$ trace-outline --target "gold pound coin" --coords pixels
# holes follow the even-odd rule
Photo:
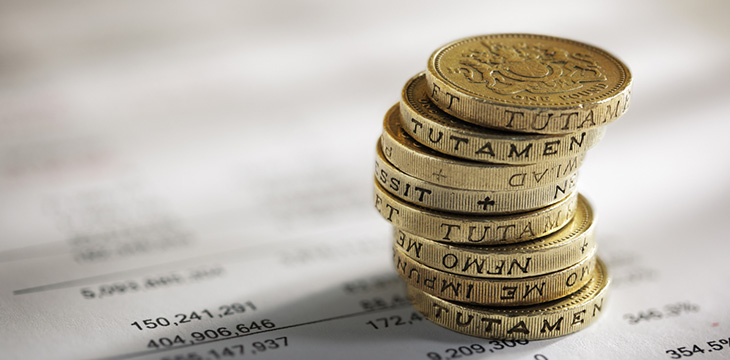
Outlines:
[[[534,340],[554,338],[576,332],[586,327],[595,321],[602,311],[610,282],[606,268],[599,258],[590,281],[582,288],[568,297],[550,302],[527,307],[497,308],[474,306],[446,301],[411,286],[407,287],[408,298],[415,308],[431,321],[445,328],[468,335],[493,339],[521,339]]]
[[[519,278],[546,274],[570,267],[584,259],[592,253],[596,247],[594,235],[595,229],[595,220],[590,206],[583,196],[579,196],[576,214],[569,224],[552,234],[532,241],[500,246],[460,246],[443,243],[413,235],[399,228],[394,228],[394,246],[414,260],[428,267],[458,275],[492,278]]]
[[[396,227],[401,228],[411,233],[444,242],[477,245],[492,245],[522,242],[548,235],[564,227],[574,216],[576,209],[578,196],[576,190],[559,202],[537,210],[518,214],[494,216],[472,216],[433,211],[406,203],[388,192],[375,179],[374,190],[374,205],[383,217]]]
[[[420,143],[439,152],[461,158],[477,161],[502,164],[533,164],[541,161],[557,159],[574,156],[586,151],[600,141],[604,134],[606,127],[597,127],[563,135],[540,135],[503,132],[473,125],[462,121],[446,113],[433,103],[428,96],[428,88],[424,73],[420,73],[409,80],[403,88],[400,105],[402,126],[411,137]]]
[[[632,79],[629,69],[615,57],[601,49],[575,41],[549,36],[525,34],[497,34],[471,37],[455,41],[436,50],[429,59],[426,74],[430,98],[444,111],[461,119],[478,125],[510,131],[547,134],[572,133],[603,125],[620,117],[629,107]]]
[[[377,145],[376,150],[375,177],[385,190],[406,201],[416,205],[441,211],[479,215],[509,214],[529,211],[548,206],[560,201],[572,193],[576,186],[577,178],[577,170],[565,178],[549,181],[536,188],[526,189],[496,191],[474,190],[465,190],[443,186],[425,181],[408,175],[396,168],[386,160],[381,148]]]
[[[406,283],[441,299],[488,306],[519,306],[536,304],[554,300],[574,293],[588,282],[593,275],[596,257],[594,251],[587,257],[571,267],[551,273],[542,275],[522,278],[479,278],[448,273],[428,267],[412,259],[397,247],[394,247],[394,264],[397,272]]]
[[[403,172],[417,178],[433,183],[449,187],[474,190],[484,190],[493,191],[527,189],[539,187],[543,184],[551,181],[568,177],[580,167],[584,158],[584,153],[562,159],[546,160],[536,164],[528,165],[514,165],[490,164],[456,158],[439,153],[413,140],[402,127],[397,103],[387,112],[384,122],[384,129],[381,139],[381,145],[386,159],[394,166]]]

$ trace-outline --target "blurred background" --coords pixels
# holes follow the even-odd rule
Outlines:
[[[217,214],[218,210],[248,208],[245,218],[263,208],[269,221],[296,220],[307,208],[341,215],[343,206],[358,209],[369,207],[370,179],[374,147],[385,111],[397,101],[404,81],[424,68],[429,54],[443,43],[474,34],[509,32],[541,33],[575,39],[602,47],[628,63],[634,75],[633,101],[628,115],[611,125],[603,142],[593,150],[581,174],[580,189],[599,204],[607,228],[613,221],[647,230],[691,213],[726,210],[728,166],[726,101],[730,96],[730,26],[726,19],[730,5],[724,1],[610,1],[598,2],[558,1],[360,2],[194,1],[52,2],[2,1],[0,17],[0,183],[5,205],[0,216],[4,249],[50,241],[22,222],[38,209],[19,193],[24,189],[38,196],[37,186],[57,188],[122,178],[159,196],[181,215],[208,216],[218,229],[230,222]],[[40,197],[46,212],[61,201],[53,196]],[[650,202],[653,213],[635,215]],[[679,196],[685,212],[675,212]],[[245,221],[255,227],[261,221]]]
[[[591,150],[581,171],[579,188],[597,206],[603,256],[617,263],[632,258],[643,270],[624,274],[624,282],[634,276],[674,278],[689,291],[706,284],[694,281],[711,273],[715,282],[730,280],[723,255],[728,248],[724,225],[730,214],[730,153],[728,149],[730,82],[730,1],[378,1],[356,2],[328,1],[32,1],[3,0],[0,5],[0,263],[6,264],[4,282],[14,290],[105,271],[130,269],[250,245],[289,244],[304,236],[347,237],[342,248],[321,249],[320,254],[387,253],[389,226],[372,210],[371,189],[375,146],[386,110],[398,101],[404,81],[425,68],[428,57],[438,47],[455,39],[478,34],[513,32],[537,33],[569,38],[599,46],[626,62],[634,76],[632,102],[628,114],[609,126],[603,141]],[[282,261],[305,261],[310,252],[283,252]],[[622,299],[618,289],[614,306],[629,304],[637,297]]]
[[[611,126],[603,143],[592,151],[582,173],[581,188],[599,204],[604,215],[637,225],[671,216],[679,195],[696,209],[727,199],[728,151],[724,145],[728,123],[724,105],[730,95],[730,26],[726,19],[730,5],[724,1],[608,1],[587,3],[576,1],[455,1],[282,2],[274,1],[131,1],[119,2],[77,1],[72,3],[3,1],[0,7],[0,183],[6,205],[24,188],[76,184],[101,178],[137,177],[161,186],[154,191],[176,191],[171,202],[185,200],[191,211],[207,212],[206,206],[241,208],[280,197],[283,211],[304,201],[317,201],[323,209],[332,208],[324,200],[336,193],[337,201],[367,205],[374,146],[385,111],[397,101],[404,81],[424,68],[429,54],[443,43],[474,34],[509,32],[541,33],[570,38],[600,46],[627,62],[635,78],[631,112]],[[26,201],[5,207],[0,220],[5,248],[44,242],[21,224]],[[636,209],[651,202],[660,213],[637,219],[624,207],[628,202]],[[308,192],[301,191],[302,182],[308,182]]]

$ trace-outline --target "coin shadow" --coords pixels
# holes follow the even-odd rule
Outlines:
[[[485,353],[490,352],[500,353],[518,358],[531,358],[540,351],[566,338],[532,341],[524,345],[469,336],[449,330],[427,320],[407,302],[405,285],[395,271],[390,269],[381,269],[367,277],[375,279],[386,279],[384,285],[364,287],[348,293],[344,292],[342,286],[332,286],[258,313],[255,317],[276,319],[277,328],[247,336],[251,341],[286,336],[293,343],[306,344],[300,355],[304,358],[340,359],[344,356],[349,359],[371,359],[375,348],[380,358],[423,359],[430,353],[443,355],[448,350],[466,346],[483,347]],[[308,319],[281,318],[281,314],[293,312],[298,315],[311,314]],[[314,314],[328,314],[328,317],[318,317]],[[221,326],[236,327],[233,322]]]
[[[378,279],[377,282],[368,280],[349,287],[340,284],[321,288],[305,296],[291,296],[291,300],[287,300],[287,288],[276,285],[265,292],[257,292],[257,296],[265,299],[280,298],[276,304],[256,304],[256,310],[232,316],[224,316],[216,311],[220,301],[207,307],[217,316],[192,326],[170,326],[155,332],[150,338],[174,340],[179,335],[186,343],[173,343],[172,346],[143,350],[138,342],[118,351],[122,358],[176,359],[193,354],[201,356],[241,347],[247,351],[265,351],[278,358],[357,359],[372,359],[375,348],[379,358],[418,359],[440,356],[444,359],[448,352],[468,348],[480,353],[495,353],[516,358],[530,358],[567,337],[518,344],[512,341],[489,340],[461,334],[441,327],[425,319],[407,302],[405,285],[393,269],[378,269],[366,275],[366,279]],[[231,296],[229,303],[236,303],[247,296],[243,286],[240,294]],[[200,334],[205,340],[192,339],[192,332]]]

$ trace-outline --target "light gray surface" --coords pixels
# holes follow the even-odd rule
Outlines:
[[[149,340],[266,319],[293,328],[146,355],[149,360],[193,352],[211,357],[215,350],[287,335],[288,347],[253,355],[257,358],[380,358],[427,359],[427,353],[488,341],[462,336],[425,322],[376,330],[365,322],[392,315],[411,316],[409,305],[361,315],[361,300],[404,294],[390,263],[388,226],[370,206],[374,146],[386,110],[397,101],[404,81],[425,67],[427,57],[437,47],[456,38],[482,33],[533,32],[572,38],[600,46],[627,62],[635,78],[631,108],[625,117],[610,125],[603,141],[590,152],[579,178],[579,189],[590,198],[599,214],[599,252],[610,265],[615,284],[603,319],[579,334],[485,354],[484,358],[555,359],[616,358],[670,359],[666,350],[729,338],[730,328],[726,222],[730,213],[727,100],[730,96],[728,2],[576,2],[321,2],[299,3],[178,1],[101,3],[94,1],[69,3],[13,1],[0,4],[0,214],[0,347],[4,358],[101,358],[146,352]],[[144,319],[194,311],[246,300],[256,303],[256,312],[178,326],[139,331],[129,324]],[[184,283],[88,300],[82,290],[100,291],[102,285],[145,281],[174,274],[186,279]],[[654,309],[667,315],[667,305],[689,303],[679,316],[647,319],[631,325],[629,318]],[[387,279],[381,286],[348,294],[346,283]],[[190,281],[191,269],[213,269],[206,280]],[[721,351],[694,355],[709,359],[730,357],[729,346]]]

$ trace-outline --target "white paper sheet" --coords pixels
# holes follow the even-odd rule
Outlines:
[[[730,358],[730,268],[726,225],[730,212],[727,100],[730,96],[728,5],[723,2],[459,2],[278,3],[262,2],[126,2],[112,5],[90,1],[71,4],[8,2],[0,10],[0,339],[0,359],[388,359],[615,359]],[[474,34],[517,31],[553,34],[597,44],[624,59],[636,78],[630,111],[610,127],[602,143],[590,152],[580,174],[579,190],[591,199],[598,213],[599,255],[608,263],[614,283],[602,319],[579,333],[552,340],[521,343],[484,340],[446,330],[415,316],[391,262],[389,225],[371,208],[373,150],[385,111],[397,101],[404,81],[424,68],[429,53],[447,41]]]

